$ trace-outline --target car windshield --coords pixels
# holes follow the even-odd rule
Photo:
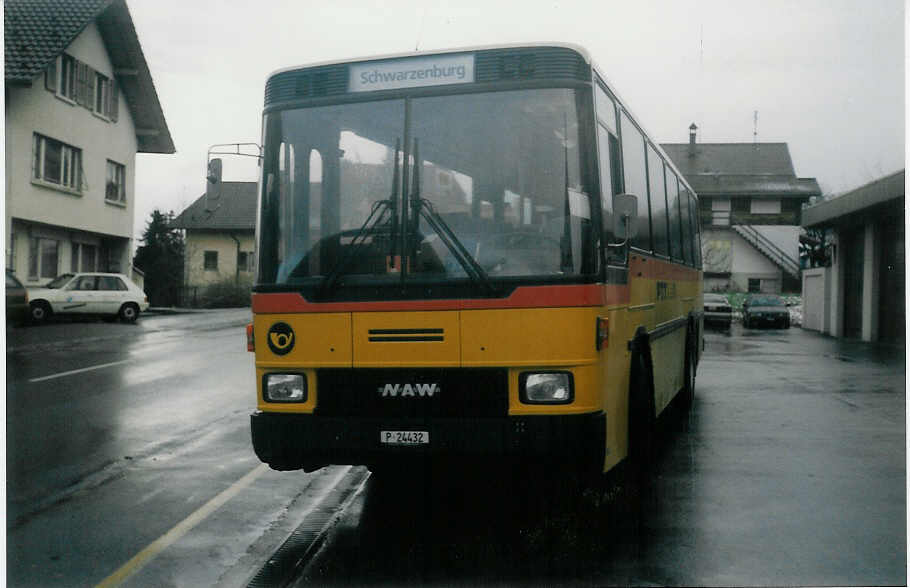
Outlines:
[[[45,287],[51,289],[61,288],[73,278],[73,274],[62,274],[47,284]]]
[[[773,296],[765,296],[763,297],[756,297],[751,299],[749,303],[752,306],[784,306],[783,300],[777,297]]]
[[[707,303],[718,304],[718,303],[722,304],[728,302],[725,296],[714,294],[706,294],[704,297],[704,302]]]

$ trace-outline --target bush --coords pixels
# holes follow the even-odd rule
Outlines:
[[[207,308],[220,308],[243,307],[250,306],[251,302],[251,296],[250,284],[246,282],[235,283],[233,280],[224,280],[220,282],[212,284],[206,287],[202,294],[200,302],[202,307]]]

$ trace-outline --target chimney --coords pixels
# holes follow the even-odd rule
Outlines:
[[[694,147],[696,143],[696,134],[698,128],[693,121],[689,128],[689,143],[690,147]]]

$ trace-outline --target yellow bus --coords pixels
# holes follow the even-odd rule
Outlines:
[[[362,464],[374,469],[428,460],[465,459],[569,466],[582,472],[606,472],[629,456],[645,460],[656,421],[672,401],[691,403],[702,335],[700,238],[696,195],[659,145],[647,136],[583,49],[564,44],[483,47],[326,63],[275,71],[266,83],[257,234],[258,264],[247,344],[255,353],[258,406],[250,420],[256,456],[276,470],[312,470],[331,464]]]

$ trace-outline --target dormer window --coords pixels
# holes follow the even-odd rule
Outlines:
[[[76,102],[76,91],[77,87],[76,80],[77,75],[76,68],[77,61],[71,56],[67,54],[63,54],[60,59],[60,74],[58,90],[58,94]]]
[[[115,123],[118,117],[118,89],[112,78],[98,71],[68,54],[64,53],[48,65],[45,76],[45,84],[47,89],[68,102],[77,104]]]

